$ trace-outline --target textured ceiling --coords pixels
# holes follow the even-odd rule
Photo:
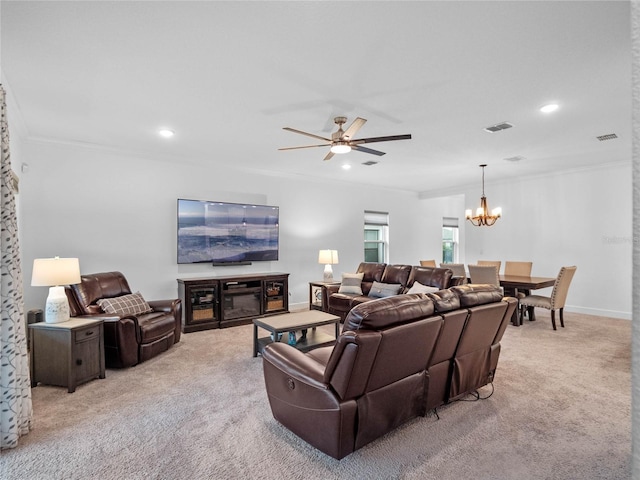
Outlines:
[[[198,2],[172,1],[112,2],[2,1],[0,6],[2,75],[15,99],[27,139],[94,145],[166,160],[224,164],[286,176],[335,179],[408,190],[428,195],[480,181],[479,163],[487,163],[487,182],[631,160],[631,46],[629,2],[608,1],[414,2]],[[323,163],[326,147],[280,152],[279,147],[314,144],[316,140],[281,129],[286,126],[329,137],[336,115],[348,116],[347,126],[357,115],[369,120],[357,136],[366,137],[411,133],[413,139],[370,145],[387,153],[382,158],[354,151]],[[515,127],[492,135],[482,128],[505,121]],[[177,131],[172,140],[160,139],[155,132],[163,125]],[[561,106],[555,114],[541,114],[539,107],[553,100]],[[595,137],[616,132],[618,139],[601,142]],[[504,160],[514,156],[525,157],[519,163]],[[349,172],[340,168],[344,162],[354,166]],[[368,160],[379,160],[375,166],[361,165]]]

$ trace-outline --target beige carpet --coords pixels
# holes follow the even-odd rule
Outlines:
[[[126,370],[107,370],[107,378],[80,385],[74,394],[68,394],[65,388],[42,386],[33,389],[34,420],[32,432],[21,438],[18,448],[0,454],[0,478],[5,479],[432,479],[630,479],[631,434],[630,415],[630,321],[566,314],[566,328],[553,332],[548,314],[541,312],[538,321],[507,329],[495,383],[495,393],[487,400],[458,402],[439,409],[440,420],[433,415],[416,419],[338,462],[317,451],[280,426],[271,416],[262,378],[262,359],[251,357],[251,325],[186,334],[172,350],[144,364]]]

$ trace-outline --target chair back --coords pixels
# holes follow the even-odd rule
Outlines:
[[[437,267],[435,260],[420,260],[420,266],[425,267],[433,267],[433,268]]]
[[[481,260],[477,260],[477,265],[485,266],[489,265],[490,266],[496,266],[497,268],[497,273],[499,274],[501,266],[501,261],[493,261]]]
[[[531,276],[532,262],[506,261],[505,266],[504,273],[505,275],[526,276]]]
[[[493,265],[468,265],[471,283],[476,284],[486,284],[495,285],[499,286],[500,284],[497,267]]]
[[[453,276],[460,277],[464,278],[462,284],[467,284],[468,282],[467,273],[464,264],[452,263],[441,263],[439,268],[448,268],[453,271]]]
[[[555,282],[550,301],[552,310],[564,308],[570,284],[577,268],[576,266],[570,266],[568,267],[562,267]]]
[[[65,292],[69,301],[72,316],[96,314],[103,311],[96,303],[99,299],[116,297],[132,293],[127,281],[121,272],[114,271],[101,273],[85,274],[81,276],[81,283],[72,285],[65,287]]]

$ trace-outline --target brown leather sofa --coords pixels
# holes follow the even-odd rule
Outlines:
[[[416,281],[423,285],[440,289],[445,289],[462,283],[462,278],[454,277],[451,269],[404,265],[390,265],[382,263],[362,262],[355,273],[364,273],[361,285],[363,295],[350,293],[339,293],[340,285],[328,285],[323,287],[324,305],[327,305],[327,312],[340,316],[343,322],[348,312],[356,305],[373,300],[369,295],[374,282],[386,284],[401,284],[400,294],[407,293]]]
[[[97,302],[102,299],[111,299],[131,294],[132,292],[124,275],[119,272],[106,272],[85,275],[81,275],[81,283],[69,286],[65,289],[70,305],[71,315],[97,317],[104,319],[105,365],[109,368],[120,368],[133,366],[151,358],[167,350],[180,340],[182,307],[180,299],[147,301],[152,311],[146,313],[117,315],[105,313]]]
[[[347,316],[343,329],[334,346],[321,348],[304,353],[284,343],[270,343],[263,351],[264,382],[274,418],[304,440],[328,455],[340,459],[392,430],[412,418],[425,415],[427,410],[460,398],[493,381],[500,352],[500,341],[517,304],[516,298],[504,297],[498,288],[488,285],[455,286],[436,293],[397,295],[365,302],[354,307]]]

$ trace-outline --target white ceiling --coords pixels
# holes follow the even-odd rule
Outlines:
[[[580,1],[281,2],[145,1],[137,2],[2,1],[0,6],[2,76],[14,97],[27,139],[95,145],[165,160],[225,164],[284,176],[338,179],[419,192],[424,195],[481,181],[480,163],[487,163],[486,182],[631,160],[631,45],[629,1]],[[387,152],[382,158],[354,151],[323,163],[326,147],[282,152],[279,147],[315,144],[316,140],[281,129],[286,126],[329,137],[334,128],[334,115],[367,118],[358,138],[411,133],[411,140],[366,145]],[[482,128],[505,121],[515,127],[492,135]],[[555,114],[541,114],[539,107],[553,100],[562,106]],[[160,126],[177,131],[170,141],[156,136]],[[617,133],[618,139],[599,142],[596,136]],[[516,163],[503,160],[516,155],[526,159]],[[367,160],[380,160],[376,166],[362,166]],[[346,161],[354,166],[349,172],[340,168]]]

